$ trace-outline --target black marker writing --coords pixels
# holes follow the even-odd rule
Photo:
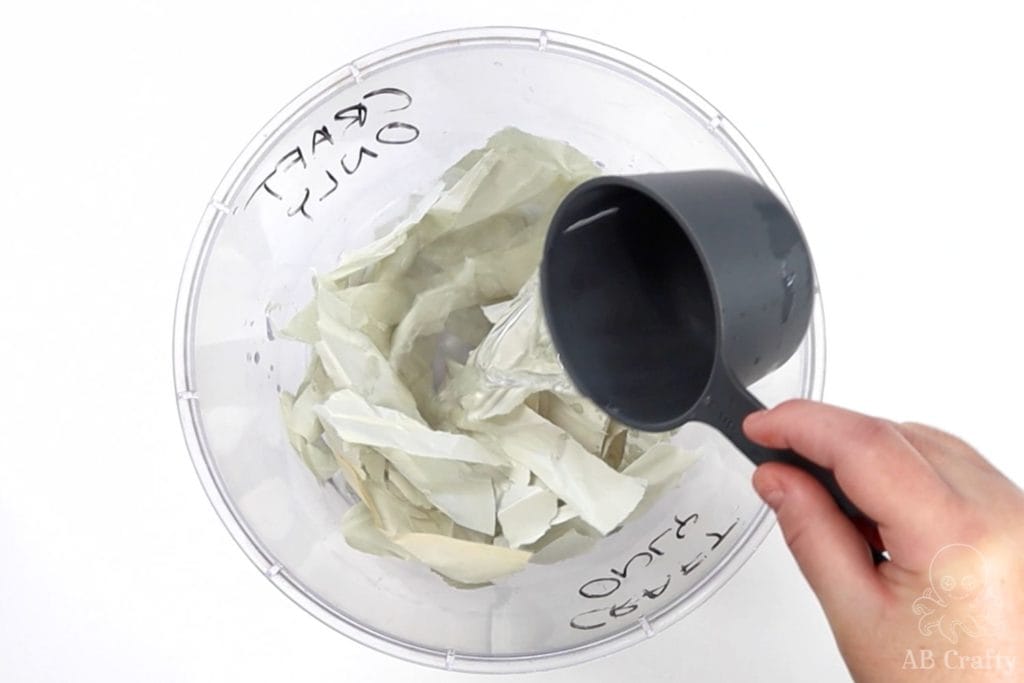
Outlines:
[[[419,139],[421,132],[418,126],[407,120],[396,120],[396,113],[410,110],[414,98],[401,88],[386,87],[368,91],[359,101],[336,110],[329,121],[313,129],[303,143],[291,148],[274,163],[273,167],[254,188],[245,203],[244,208],[261,195],[285,204],[285,212],[288,217],[300,216],[312,221],[310,197],[315,196],[317,202],[323,202],[336,192],[346,176],[353,176],[368,166],[367,161],[380,158],[383,149],[407,145]],[[367,132],[360,137],[356,132],[365,128]]]
[[[614,620],[638,611],[645,600],[650,601],[659,599],[668,589],[672,582],[673,574],[667,573],[663,582],[645,587],[637,594],[628,593],[624,596],[620,593],[635,568],[644,569],[653,565],[664,555],[671,542],[686,540],[688,531],[696,529],[700,518],[696,512],[683,517],[674,516],[675,530],[669,527],[654,536],[648,543],[645,550],[633,554],[622,565],[608,569],[609,575],[591,579],[580,586],[578,592],[580,596],[589,600],[602,600],[614,597],[615,602],[583,611],[571,618],[568,624],[572,629],[591,630],[605,627]],[[695,537],[707,539],[707,545],[690,560],[679,565],[678,572],[683,576],[688,576],[704,563],[740,522],[736,519],[722,531],[706,531]]]

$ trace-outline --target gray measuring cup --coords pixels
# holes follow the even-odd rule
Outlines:
[[[781,461],[802,468],[822,483],[850,518],[864,517],[838,486],[832,473],[789,450],[773,450],[751,442],[741,431],[743,417],[764,407],[746,388],[791,357],[807,331],[813,305],[814,277],[808,246],[792,214],[769,190],[751,178],[724,170],[595,177],[571,191],[553,216],[541,263],[541,296],[550,333],[565,369],[579,390],[621,423],[646,431],[666,431],[694,419],[716,428],[753,462]]]

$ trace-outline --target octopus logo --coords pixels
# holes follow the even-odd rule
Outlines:
[[[956,644],[962,635],[976,638],[991,633],[986,624],[984,609],[987,587],[987,564],[983,555],[975,547],[964,544],[952,544],[943,547],[936,554],[929,567],[929,586],[922,595],[914,600],[912,607],[914,614],[919,616],[918,628],[922,635],[929,636],[937,632],[950,642]]]

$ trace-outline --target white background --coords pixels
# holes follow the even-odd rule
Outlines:
[[[179,433],[172,387],[170,340],[176,284],[191,234],[211,192],[238,151],[273,112],[315,79],[367,51],[423,32],[472,24],[525,24],[583,34],[638,54],[683,79],[733,120],[769,162],[810,233],[826,306],[828,355],[826,399],[858,410],[937,424],[968,439],[1019,481],[1024,481],[1019,432],[1022,171],[1021,22],[1005,8],[975,2],[958,14],[929,3],[773,3],[520,0],[513,2],[290,2],[24,2],[4,6],[0,37],[0,221],[0,317],[4,383],[0,399],[0,681],[451,681],[471,678],[413,667],[356,645],[307,616],[267,583],[229,539],[199,487]],[[755,557],[725,589],[680,624],[628,652],[572,669],[520,677],[516,681],[846,680],[822,614],[775,531]]]

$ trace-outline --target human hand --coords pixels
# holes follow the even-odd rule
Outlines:
[[[775,511],[784,537],[804,575],[820,601],[851,674],[858,683],[913,681],[963,681],[1024,680],[1024,492],[962,440],[934,428],[914,423],[897,423],[810,401],[796,400],[748,416],[743,426],[748,438],[770,448],[791,448],[813,462],[833,470],[838,483],[853,503],[878,524],[878,533],[892,560],[875,567],[867,541],[818,482],[801,470],[779,463],[762,464],[753,475],[754,488]]]

